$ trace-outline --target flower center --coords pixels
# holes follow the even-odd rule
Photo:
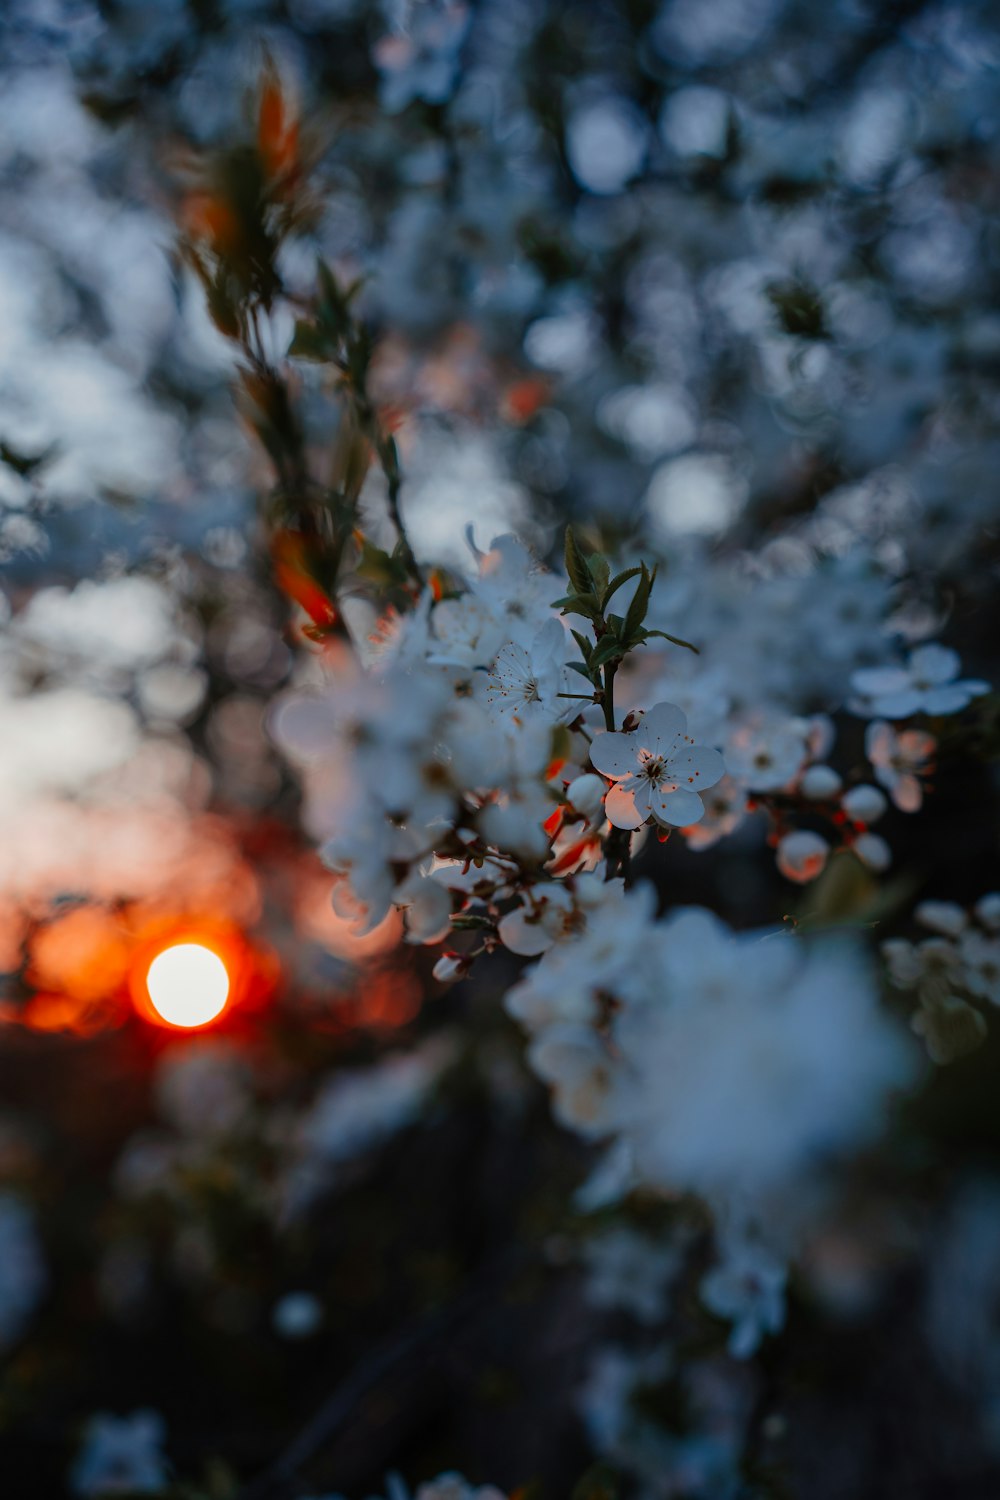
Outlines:
[[[650,756],[641,764],[640,775],[652,783],[657,784],[663,780],[665,773],[665,766],[663,756]]]

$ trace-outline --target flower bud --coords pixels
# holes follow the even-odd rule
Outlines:
[[[869,868],[877,873],[883,872],[891,866],[892,856],[890,846],[881,836],[870,833],[864,833],[855,840],[852,847],[858,858]]]
[[[800,790],[805,797],[815,800],[823,800],[835,797],[842,787],[842,781],[837,772],[827,765],[813,765],[806,770],[800,781]]]
[[[432,972],[434,979],[442,983],[452,983],[466,976],[472,967],[472,961],[469,956],[446,950],[434,965]]]
[[[816,878],[825,867],[829,853],[829,844],[818,834],[805,830],[793,832],[782,838],[777,847],[776,858],[778,868],[785,877],[798,883],[806,883]]]
[[[887,800],[880,790],[871,784],[861,784],[850,789],[842,798],[842,808],[852,822],[870,824],[878,820],[887,809]]]
[[[605,781],[595,773],[586,773],[574,779],[567,789],[567,799],[575,810],[585,815],[589,815],[598,810],[602,804],[607,787]]]

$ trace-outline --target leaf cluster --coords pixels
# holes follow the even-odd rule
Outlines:
[[[568,664],[601,690],[601,673],[605,673],[604,687],[606,691],[608,670],[614,671],[630,652],[656,636],[693,651],[698,649],[689,642],[660,630],[647,628],[645,624],[657,571],[656,566],[651,571],[644,562],[627,568],[612,576],[608,560],[600,553],[585,555],[572,529],[568,526],[565,538],[565,564],[572,591],[553,603],[565,615],[578,615],[589,621],[594,634],[593,642],[582,631],[572,630],[573,637],[580,649],[582,661]],[[634,579],[638,580],[624,615],[608,612],[608,606],[621,588]]]

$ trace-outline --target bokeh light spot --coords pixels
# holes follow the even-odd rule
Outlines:
[[[217,1017],[225,1007],[230,991],[229,975],[221,958],[209,948],[197,943],[178,943],[161,951],[150,964],[146,981],[150,1001],[160,1017],[172,1025],[183,1027],[197,1027],[206,1025]]]

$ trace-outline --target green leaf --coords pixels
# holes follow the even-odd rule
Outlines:
[[[595,619],[600,618],[600,612],[596,596],[588,595],[570,594],[554,602],[552,606],[560,608],[563,614],[578,614],[588,618]]]
[[[330,354],[329,342],[325,333],[308,322],[296,320],[294,334],[288,352],[289,357],[318,361],[322,361],[328,358]]]
[[[607,560],[601,553],[593,553],[587,560],[588,570],[599,593],[608,588],[610,576],[610,568]]]
[[[604,666],[615,659],[620,659],[625,653],[622,643],[613,636],[608,636],[603,638],[594,650],[589,663],[592,671]]]
[[[337,341],[342,340],[349,328],[348,301],[354,290],[345,297],[340,288],[334,275],[324,261],[320,257],[317,261],[317,278],[320,290],[319,318],[325,329],[331,333]]]
[[[374,545],[366,538],[362,540],[361,556],[355,570],[359,576],[381,587],[401,586],[407,580],[407,570],[404,561],[395,553],[391,555],[384,550]]]
[[[700,648],[688,641],[658,629],[644,629],[640,635],[640,640],[656,637],[665,639],[671,643],[689,650],[700,655]]]
[[[573,637],[580,649],[582,655],[585,662],[589,662],[593,651],[593,646],[586,636],[575,630],[571,630]]]
[[[641,627],[647,613],[652,589],[656,574],[656,568],[651,574],[645,563],[640,563],[640,578],[626,613],[623,630],[623,638],[630,643]]]
[[[602,610],[606,608],[614,594],[624,583],[642,572],[641,566],[632,566],[618,573],[608,582],[600,601]]]
[[[592,677],[591,668],[583,662],[571,661],[566,664],[569,669],[575,670],[590,681]]]
[[[574,590],[580,595],[593,594],[593,583],[586,559],[574,535],[572,527],[567,526],[565,536],[565,547],[564,552],[566,570]]]

